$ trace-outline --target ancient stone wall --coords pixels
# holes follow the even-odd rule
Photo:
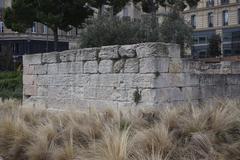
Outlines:
[[[180,58],[180,50],[179,45],[159,43],[143,43],[143,44],[119,46],[110,46],[98,48],[91,48],[41,54],[29,55],[25,55],[23,59],[24,69],[23,81],[24,85],[24,102],[53,108],[57,108],[74,106],[85,107],[130,107],[132,106],[155,107],[163,106],[169,104],[180,104],[188,102],[195,104],[199,104],[199,102],[210,102],[215,98],[239,98],[240,88],[240,62],[224,62],[216,64],[205,64],[201,62]]]

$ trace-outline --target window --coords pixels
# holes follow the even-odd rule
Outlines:
[[[207,38],[205,37],[199,37],[199,44],[206,44],[207,40]]]
[[[209,12],[208,15],[208,27],[213,27],[213,12]]]
[[[229,18],[228,11],[226,10],[224,11],[223,12],[223,26],[227,26],[228,24]]]
[[[43,25],[43,33],[46,34],[48,33],[48,27],[45,25]]]
[[[238,22],[240,25],[240,7],[238,10]]]
[[[35,22],[33,22],[32,31],[32,33],[36,33],[37,31],[37,23]]]
[[[125,7],[123,9],[123,17],[127,17],[128,15],[128,9],[129,8]]]
[[[0,22],[0,33],[3,33],[4,31],[4,24],[1,20]]]
[[[213,7],[214,5],[214,0],[207,0],[206,6],[209,7]]]
[[[222,5],[229,4],[229,0],[221,0],[221,3]]]
[[[191,24],[194,29],[196,28],[196,15],[192,15],[191,18]]]

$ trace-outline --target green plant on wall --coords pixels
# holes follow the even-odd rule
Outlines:
[[[138,103],[140,102],[142,98],[141,92],[137,87],[133,94],[133,99],[136,104],[140,104]]]

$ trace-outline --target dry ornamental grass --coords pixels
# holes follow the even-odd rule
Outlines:
[[[23,107],[13,100],[0,102],[0,156],[5,160],[240,160],[240,107],[239,103],[230,101],[219,103],[215,106],[195,107],[190,105],[171,108],[168,107],[159,109],[131,109],[119,110],[107,109],[100,112],[92,110],[83,112],[51,111]]]

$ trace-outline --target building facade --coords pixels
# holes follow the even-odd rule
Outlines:
[[[193,38],[194,40],[194,44],[192,50],[193,55],[197,57],[208,57],[209,40],[214,34],[220,35],[221,39],[221,51],[223,56],[240,55],[240,0],[200,0],[198,6],[194,8],[188,8],[183,12],[186,20],[191,24],[194,29],[194,34]]]
[[[21,61],[22,57],[22,55],[27,54],[39,53],[48,52],[54,51],[54,42],[53,44],[54,39],[52,30],[50,29],[46,26],[42,24],[34,22],[32,28],[29,28],[24,34],[15,32],[5,27],[3,17],[4,9],[8,7],[11,7],[12,1],[13,0],[0,0],[0,70],[5,67],[3,65],[1,68],[1,61],[2,57],[6,56],[6,54],[11,54],[13,58],[14,61]],[[69,32],[66,32],[59,30],[59,41],[58,45],[59,51],[68,50],[66,49],[72,48],[76,48],[78,34],[75,28]]]

